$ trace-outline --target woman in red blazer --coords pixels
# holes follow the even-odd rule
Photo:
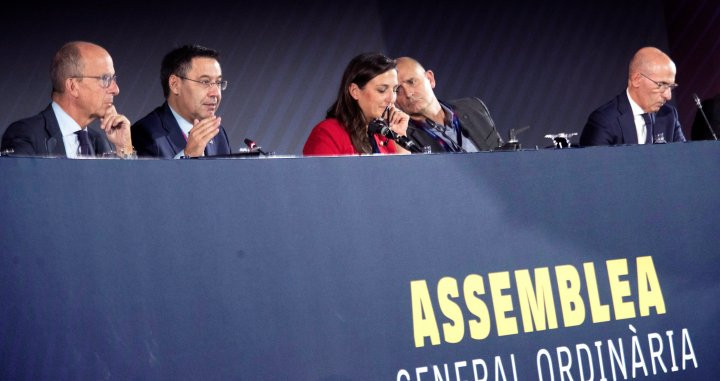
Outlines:
[[[304,146],[303,155],[350,155],[380,153],[406,153],[406,151],[387,138],[376,134],[368,135],[368,123],[377,118],[385,118],[391,129],[399,135],[404,136],[408,127],[409,116],[394,106],[398,84],[395,61],[379,53],[365,53],[357,56],[351,60],[344,72],[337,99],[327,112],[326,119],[314,127]]]

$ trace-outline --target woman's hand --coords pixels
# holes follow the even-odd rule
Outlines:
[[[388,115],[387,120],[389,124],[390,129],[400,136],[405,136],[407,131],[409,120],[409,115],[397,108],[396,108],[394,104],[391,104],[388,110]]]

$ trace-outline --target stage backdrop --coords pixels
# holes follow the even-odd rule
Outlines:
[[[590,112],[620,93],[626,86],[628,61],[636,49],[649,44],[670,52],[678,65],[680,87],[676,93],[684,127],[689,128],[695,113],[690,96],[694,91],[707,98],[720,91],[717,26],[720,9],[712,1],[586,1],[558,0],[537,2],[499,0],[475,2],[451,1],[432,6],[416,1],[256,1],[199,3],[190,1],[154,2],[131,0],[81,1],[45,3],[31,0],[4,5],[0,18],[0,46],[6,53],[0,63],[0,134],[14,121],[38,113],[49,104],[50,82],[47,75],[52,55],[63,43],[73,40],[90,40],[105,46],[113,56],[121,93],[115,100],[118,110],[135,122],[163,102],[159,76],[161,57],[180,44],[197,43],[220,50],[224,78],[230,81],[219,110],[234,150],[249,136],[267,150],[285,154],[299,154],[311,128],[321,120],[336,97],[342,72],[350,59],[361,52],[380,51],[392,56],[413,55],[436,73],[438,97],[447,100],[474,95],[485,100],[504,139],[512,128],[531,127],[519,136],[525,147],[549,146],[545,133],[580,132]]]
[[[581,380],[598,379],[709,380],[720,372],[718,216],[720,211],[720,144],[704,142],[667,145],[472,154],[371,157],[152,161],[2,158],[0,165],[0,379],[7,380],[260,380]]]

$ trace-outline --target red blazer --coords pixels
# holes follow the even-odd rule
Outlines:
[[[336,155],[359,155],[353,146],[349,135],[345,129],[337,119],[331,118],[323,121],[314,127],[305,144],[303,150],[303,155],[321,155],[325,156]],[[394,142],[376,134],[373,136],[382,154],[391,154],[396,153]]]

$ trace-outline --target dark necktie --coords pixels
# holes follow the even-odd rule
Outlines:
[[[89,156],[92,154],[90,141],[89,136],[87,129],[82,129],[76,132],[78,136],[79,144],[80,152],[79,150],[80,155],[85,156]]]
[[[646,126],[646,139],[645,143],[648,144],[652,144],[653,142],[654,133],[653,128],[654,130],[655,114],[653,113],[643,113],[642,116],[645,122]]]

